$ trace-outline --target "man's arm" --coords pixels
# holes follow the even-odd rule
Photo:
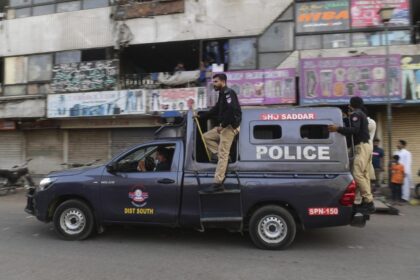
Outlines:
[[[349,127],[338,127],[337,130],[338,133],[349,136],[350,135],[354,135],[359,133],[361,125],[361,117],[356,114],[352,114],[354,115],[350,116],[350,122],[351,126]]]

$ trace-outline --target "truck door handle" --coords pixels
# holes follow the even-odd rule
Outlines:
[[[171,179],[166,178],[164,179],[158,180],[158,183],[165,184],[171,184],[175,182],[175,181]]]

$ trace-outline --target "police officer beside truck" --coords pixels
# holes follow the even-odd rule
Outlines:
[[[363,199],[357,210],[367,213],[372,213],[376,210],[373,201],[373,197],[371,191],[369,171],[370,169],[370,163],[372,152],[372,146],[369,142],[370,137],[368,127],[368,120],[366,115],[363,111],[364,103],[362,98],[356,96],[351,98],[349,107],[350,111],[349,121],[349,125],[345,127],[341,127],[334,125],[329,125],[329,132],[337,132],[343,135],[353,137],[354,145],[354,158],[352,166],[352,173]]]
[[[241,109],[237,95],[234,90],[227,87],[227,78],[225,74],[220,73],[213,76],[213,85],[215,90],[219,92],[219,96],[216,105],[207,112],[204,113],[199,117],[204,119],[214,117],[217,119],[218,126],[204,133],[203,137],[208,149],[211,153],[211,159],[218,162],[217,163],[214,180],[214,184],[205,190],[205,192],[224,191],[223,183],[229,159],[230,148],[235,137],[239,132],[242,115]]]

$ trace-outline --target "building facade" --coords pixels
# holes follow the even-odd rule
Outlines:
[[[420,113],[420,42],[416,22],[420,20],[418,1],[402,0],[376,0],[282,1],[260,0],[243,1],[205,0],[174,0],[124,1],[92,0],[63,1],[49,0],[1,0],[0,10],[0,167],[7,167],[33,157],[30,168],[38,174],[60,169],[63,162],[87,162],[97,159],[106,161],[129,146],[151,139],[156,128],[160,125],[157,116],[162,111],[207,108],[215,102],[215,95],[206,84],[210,71],[228,71],[229,80],[238,92],[243,105],[287,106],[296,105],[309,106],[343,106],[352,95],[361,95],[367,100],[369,112],[378,122],[377,136],[387,148],[385,74],[387,68],[393,90],[393,147],[398,139],[406,139],[413,154],[413,175],[420,169],[420,144],[415,143],[420,129],[415,117]],[[396,8],[386,36],[377,11],[385,5]],[[385,47],[387,43],[391,46],[389,64],[386,69]]]

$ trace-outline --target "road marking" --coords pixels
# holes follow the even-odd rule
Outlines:
[[[2,231],[6,231],[10,229],[10,227],[5,227],[7,228],[3,228]]]
[[[39,237],[39,234],[37,233],[31,235],[34,237]]]
[[[34,216],[26,216],[26,219],[34,218]]]

